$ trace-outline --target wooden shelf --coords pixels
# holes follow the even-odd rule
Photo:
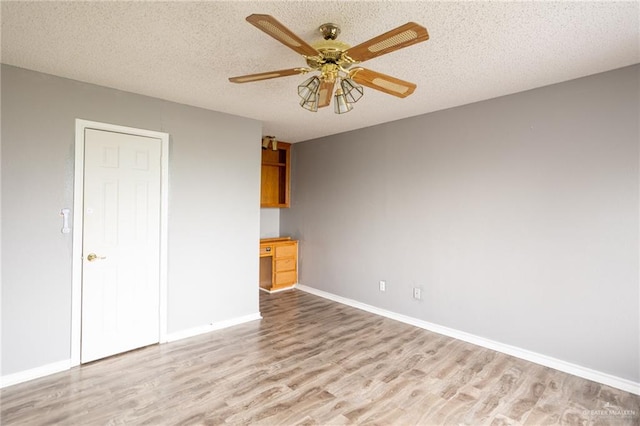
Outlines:
[[[271,149],[271,147],[262,150],[261,181],[261,207],[266,208],[288,208],[290,204],[290,150],[291,144],[278,141],[276,150]]]

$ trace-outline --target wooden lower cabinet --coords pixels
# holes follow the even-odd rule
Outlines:
[[[298,241],[287,238],[271,238],[267,239],[262,239],[260,243],[260,288],[267,291],[272,291],[284,289],[292,287],[297,283],[298,275],[297,267],[298,245]]]

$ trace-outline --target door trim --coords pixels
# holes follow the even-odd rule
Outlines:
[[[72,298],[71,321],[71,367],[80,365],[81,358],[82,268],[83,215],[84,177],[84,161],[85,129],[93,129],[156,138],[161,140],[161,179],[160,234],[160,299],[159,303],[160,325],[159,335],[160,343],[167,342],[167,246],[168,226],[167,222],[168,214],[168,170],[169,134],[160,132],[79,119],[75,120],[75,160],[74,183],[73,220],[72,267]]]

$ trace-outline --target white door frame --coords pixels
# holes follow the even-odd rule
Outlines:
[[[165,133],[79,119],[76,119],[75,128],[75,161],[74,184],[73,221],[72,265],[72,300],[71,323],[71,366],[80,365],[81,358],[82,278],[83,252],[83,214],[85,129],[93,129],[156,138],[161,140],[161,180],[160,233],[160,310],[160,328],[159,333],[160,343],[167,342],[167,241],[168,229],[167,225],[168,211],[168,168],[169,134]]]

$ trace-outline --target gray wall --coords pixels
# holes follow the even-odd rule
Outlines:
[[[639,66],[634,66],[552,86],[321,139],[296,144],[293,154],[292,208],[281,210],[281,232],[301,239],[299,283],[371,305],[556,358],[636,382],[640,381],[638,252],[639,214]],[[422,287],[423,301],[411,300],[413,286]],[[387,292],[378,292],[378,280],[387,280]]]
[[[259,189],[261,124],[256,121],[69,80],[3,65],[1,77],[2,106],[2,376],[70,359],[71,295],[71,234],[61,234],[60,208],[72,207],[75,118],[78,118],[170,133],[168,271],[168,332],[172,333],[258,312],[258,258],[256,254],[260,229]]]
[[[261,238],[272,238],[280,236],[280,208],[261,208],[261,213],[260,234]]]

